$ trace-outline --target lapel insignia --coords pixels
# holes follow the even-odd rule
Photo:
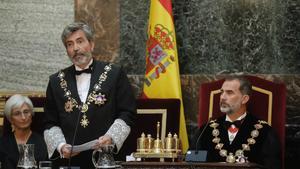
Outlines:
[[[65,111],[69,113],[73,111],[73,107],[75,106],[73,102],[71,100],[67,100],[69,101],[65,102]]]
[[[91,93],[88,98],[88,102],[93,102],[97,105],[100,106],[104,104],[106,100],[105,95],[101,93],[97,94],[93,93]]]
[[[60,84],[61,88],[66,88],[67,86],[67,82],[65,80],[61,80]]]

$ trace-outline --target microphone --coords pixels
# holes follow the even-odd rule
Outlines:
[[[208,126],[211,119],[210,117],[208,120],[208,121],[201,132],[197,139],[195,147],[195,150],[191,150],[187,151],[185,159],[185,161],[190,162],[205,162],[207,157],[207,151],[205,150],[198,150],[198,143],[204,132]]]
[[[79,112],[77,118],[77,120],[74,133],[72,140],[70,154],[71,155],[72,155],[73,151],[73,146],[74,146],[77,133],[80,119],[81,112]],[[69,160],[68,161],[68,169],[72,169],[74,167],[71,167],[71,162],[72,156],[70,156]]]
[[[211,119],[210,117],[208,120],[208,121],[201,132],[197,139],[196,143],[196,147],[195,148],[197,152],[198,150],[198,143],[200,139],[200,137],[201,139],[204,132],[208,126]]]

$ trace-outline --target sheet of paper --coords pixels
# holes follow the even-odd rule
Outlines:
[[[95,146],[98,141],[99,140],[92,140],[92,141],[79,145],[77,145],[73,146],[73,150],[71,151],[75,152],[80,152],[88,150],[93,148],[93,146]],[[70,147],[66,147],[69,148],[71,150],[71,146],[68,146]]]

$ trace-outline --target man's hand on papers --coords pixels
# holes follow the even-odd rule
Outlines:
[[[93,149],[98,149],[103,145],[108,145],[112,144],[112,138],[110,136],[106,135],[99,137],[98,141],[97,142],[93,147]]]
[[[64,144],[61,150],[62,153],[64,158],[70,158],[70,156],[74,156],[80,153],[80,152],[92,149],[98,149],[103,145],[109,145],[113,142],[111,137],[106,135],[99,137],[99,139],[93,140],[89,142],[79,145],[77,145],[73,146],[72,153],[71,155],[71,150],[72,146],[69,144]]]
[[[77,145],[73,146],[72,152],[72,156],[76,155],[80,152],[88,150],[93,149],[93,147],[97,144],[98,140],[92,140],[92,141],[79,145]],[[71,148],[71,145],[67,144],[69,145],[65,147],[69,150],[69,154],[70,154],[72,146]]]
[[[80,153],[78,152],[73,151],[71,155],[71,148],[70,150],[71,146],[70,144],[66,144],[62,146],[61,151],[63,158],[69,158],[74,156],[78,154]]]

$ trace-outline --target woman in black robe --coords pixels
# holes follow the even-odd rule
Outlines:
[[[19,155],[18,144],[34,144],[34,156],[37,166],[39,161],[48,160],[47,149],[45,142],[42,136],[35,132],[31,130],[32,117],[34,116],[33,105],[31,101],[28,97],[17,94],[12,96],[8,99],[6,103],[4,112],[6,117],[10,122],[12,127],[12,131],[6,135],[2,136],[0,140],[0,155],[2,168],[9,169],[16,169],[19,159]]]

